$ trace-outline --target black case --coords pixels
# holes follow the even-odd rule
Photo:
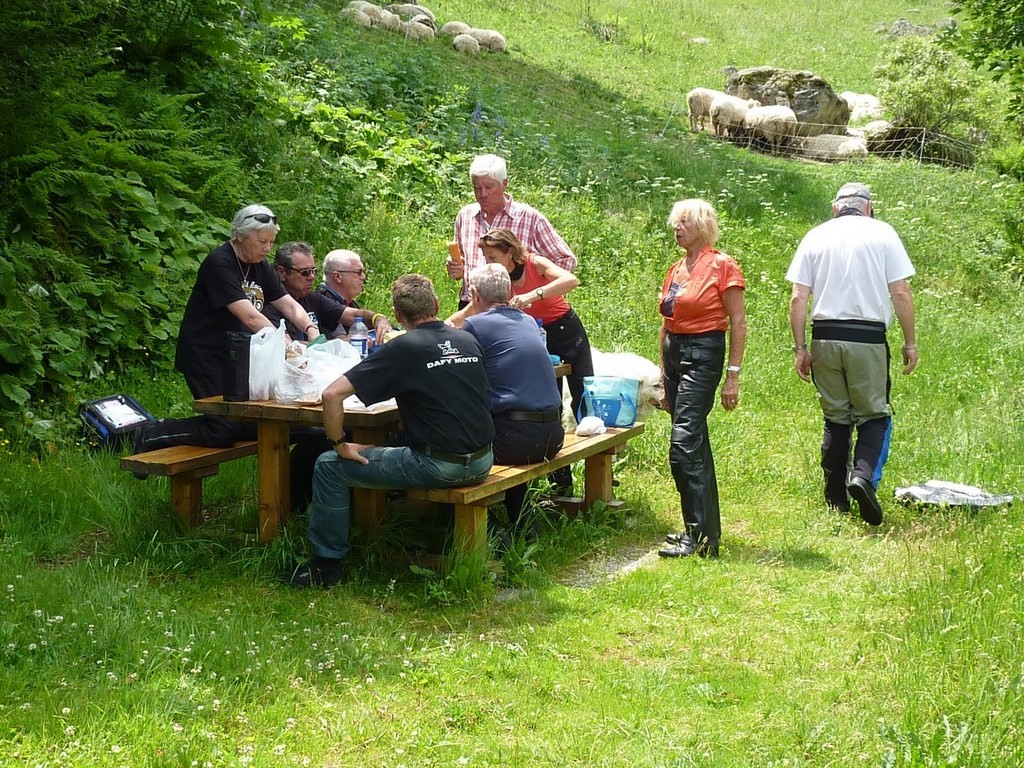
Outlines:
[[[119,449],[140,426],[155,421],[154,417],[132,397],[120,393],[92,401],[82,406],[79,415],[83,423],[87,438],[101,447]]]

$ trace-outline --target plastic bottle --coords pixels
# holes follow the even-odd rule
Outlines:
[[[361,359],[367,357],[369,335],[367,327],[361,318],[357,318],[349,330],[349,341],[357,350]]]
[[[540,319],[536,319],[536,323],[538,328],[539,333],[544,344],[545,350],[547,347],[547,333],[543,326],[543,321]]]

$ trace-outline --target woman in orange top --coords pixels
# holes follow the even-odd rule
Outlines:
[[[663,319],[660,335],[662,381],[661,404],[673,417],[669,457],[673,478],[680,496],[684,531],[667,535],[666,545],[658,551],[661,557],[718,556],[721,527],[717,482],[707,423],[724,367],[726,375],[720,398],[724,409],[733,410],[738,404],[740,368],[744,352],[746,329],[743,293],[746,284],[736,260],[712,247],[720,235],[715,212],[710,203],[697,199],[676,201],[667,220],[685,256],[668,269],[659,298],[659,311]]]

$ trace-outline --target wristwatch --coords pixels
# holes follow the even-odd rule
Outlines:
[[[535,292],[538,300],[542,300],[544,295],[544,288],[542,287],[538,287]]]
[[[799,351],[807,351],[807,345],[805,342],[804,344],[796,345],[795,344],[791,347],[791,351],[795,353]]]
[[[725,371],[734,373],[739,374],[741,373],[741,366],[737,365],[728,365]]]
[[[346,442],[344,435],[336,440],[331,440],[332,446],[336,447]]]

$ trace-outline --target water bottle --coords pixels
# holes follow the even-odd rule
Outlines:
[[[543,326],[543,321],[540,319],[536,319],[536,322],[541,339],[544,345],[545,349],[547,349],[547,333]]]
[[[349,336],[349,341],[357,350],[361,359],[363,359],[367,356],[369,335],[367,327],[361,318],[357,318],[350,329]]]

